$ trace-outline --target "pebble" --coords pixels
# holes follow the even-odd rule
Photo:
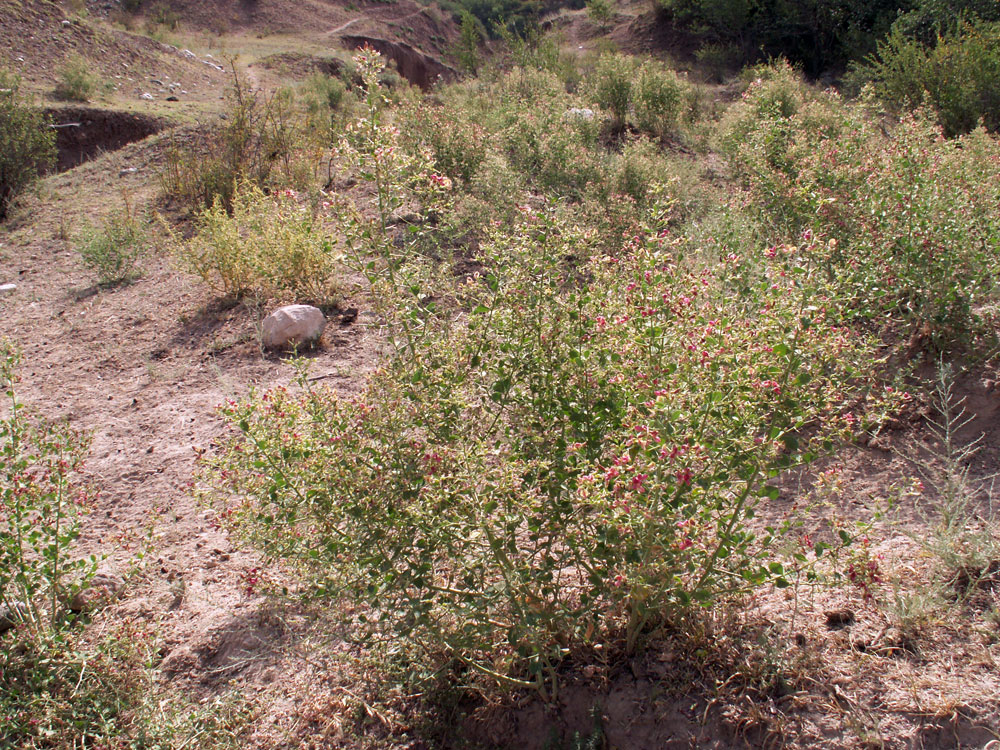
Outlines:
[[[15,291],[17,289],[17,285],[13,283],[8,283],[0,285],[0,294],[4,294]]]

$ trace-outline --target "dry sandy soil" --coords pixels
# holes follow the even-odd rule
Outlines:
[[[248,747],[565,747],[600,724],[607,748],[854,747],[928,748],[1000,746],[1000,631],[982,615],[997,604],[999,581],[971,600],[922,619],[915,635],[900,629],[901,615],[889,605],[897,591],[917,591],[934,576],[930,559],[894,523],[882,522],[871,530],[871,549],[883,573],[873,601],[855,586],[763,592],[738,615],[689,623],[686,632],[663,632],[639,660],[611,652],[578,654],[566,668],[560,699],[548,705],[525,695],[455,700],[444,706],[386,690],[359,664],[363,649],[326,630],[321,613],[279,606],[246,590],[246,577],[260,565],[253,553],[236,549],[190,492],[199,450],[208,449],[223,428],[215,409],[223,399],[291,380],[293,367],[259,347],[260,311],[226,303],[164,256],[150,258],[137,282],[112,290],[96,288],[74,249],[73,235],[120,202],[123,190],[140,204],[159,205],[157,172],[168,136],[162,132],[48,177],[12,221],[0,228],[0,283],[16,283],[17,291],[0,297],[0,335],[19,341],[24,353],[22,400],[93,435],[87,472],[101,495],[87,522],[81,548],[109,555],[103,566],[130,576],[122,599],[103,615],[152,623],[162,639],[160,681],[208,703],[227,694],[249,702],[253,717],[241,743]],[[319,55],[342,32],[377,35],[439,54],[454,31],[438,10],[407,2],[347,7],[315,0],[301,3],[177,2],[192,48],[149,40],[99,23],[101,3],[87,22],[48,2],[0,3],[0,63],[12,67],[44,98],[67,48],[98,62],[101,75],[117,85],[98,106],[141,113],[170,128],[211,118],[227,79],[211,49],[248,47],[251,64],[270,55]],[[862,518],[873,504],[914,471],[906,450],[927,434],[920,406],[896,430],[829,460],[843,490],[822,510]],[[343,306],[362,310],[356,321],[344,322],[334,313],[321,345],[309,355],[311,376],[342,392],[357,390],[379,357],[380,331],[361,286],[347,290]],[[975,419],[963,436],[987,435],[973,473],[989,475],[1000,456],[997,374],[981,368],[957,383]],[[574,45],[597,36],[579,13],[562,21]],[[290,71],[261,64],[253,69],[260,84]],[[783,513],[797,496],[792,478],[773,513]],[[918,535],[925,532],[912,513],[900,522]],[[132,567],[138,549],[149,550],[141,565]],[[827,612],[851,610],[841,623]],[[638,10],[616,28],[635,24]],[[180,102],[163,101],[175,89]]]

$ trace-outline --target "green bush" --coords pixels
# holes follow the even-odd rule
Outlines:
[[[640,66],[632,95],[636,125],[642,131],[655,137],[663,138],[676,133],[679,122],[687,110],[690,96],[690,87],[677,74],[654,63],[648,62]]]
[[[90,69],[92,64],[78,54],[70,57],[58,71],[58,80],[54,92],[56,98],[67,101],[86,102],[91,98],[97,85],[96,80]]]
[[[77,240],[77,248],[85,265],[96,274],[100,285],[114,285],[133,279],[138,273],[137,265],[147,251],[148,239],[148,218],[133,206],[126,195],[124,206],[104,219],[100,227],[88,227]]]
[[[734,171],[745,187],[746,202],[776,239],[797,242],[804,232],[817,239],[811,261],[824,267],[829,293],[846,320],[865,319],[912,337],[914,342],[944,348],[969,344],[991,330],[1000,244],[1000,222],[995,207],[1000,196],[1000,142],[982,130],[954,140],[946,140],[924,111],[907,117],[888,134],[859,108],[844,104],[832,91],[813,95],[783,74],[777,79],[756,81],[722,121],[729,130],[724,140]]]
[[[690,607],[771,582],[786,586],[786,568],[775,548],[780,531],[755,534],[746,523],[762,500],[776,495],[767,478],[809,459],[841,423],[831,418],[862,384],[854,375],[871,364],[863,340],[848,346],[792,269],[800,259],[783,253],[753,285],[731,275],[727,260],[698,269],[678,265],[671,245],[656,236],[633,243],[627,256],[588,258],[588,237],[550,213],[524,209],[515,227],[497,228],[481,254],[486,276],[463,290],[468,312],[461,327],[435,327],[413,349],[387,363],[358,398],[342,401],[332,391],[307,387],[257,394],[224,410],[239,433],[213,458],[210,480],[227,502],[226,514],[237,534],[259,546],[269,559],[295,563],[325,595],[363,604],[353,625],[371,636],[408,639],[436,660],[454,660],[503,683],[543,688],[555,678],[557,663],[570,649],[624,632],[629,648],[637,648],[646,630]]]
[[[297,93],[305,114],[307,130],[312,136],[315,143],[325,148],[334,141],[336,133],[340,128],[351,105],[351,98],[346,85],[342,79],[320,72],[313,72],[303,83]]]
[[[591,20],[603,27],[608,25],[614,17],[614,8],[611,0],[588,0],[587,5],[588,14]]]
[[[783,57],[801,65],[808,74],[815,77],[831,69],[843,69],[851,59],[859,59],[873,50],[876,41],[889,31],[900,10],[908,7],[909,3],[893,0],[803,0],[797,3],[780,0],[657,0],[662,11],[671,20],[708,44],[720,44],[737,52],[743,63],[754,63],[761,59]]]
[[[1000,24],[964,24],[939,37],[931,47],[896,30],[878,46],[877,52],[853,72],[856,81],[871,81],[877,96],[895,110],[912,109],[928,103],[935,108],[946,135],[951,136],[972,131],[981,119],[991,131],[1000,130]]]
[[[661,138],[676,134],[680,120],[690,110],[691,87],[672,71],[653,61],[640,62],[636,59],[625,55],[604,55],[598,60],[594,70],[588,79],[588,93],[599,106],[611,115],[611,125],[614,130],[622,130],[630,121],[641,131],[651,136]]]
[[[277,187],[291,184],[299,188],[312,177],[313,163],[303,167],[298,149],[303,140],[302,121],[293,107],[291,94],[286,91],[280,91],[264,99],[234,72],[232,86],[227,92],[227,106],[224,119],[206,138],[201,148],[178,147],[168,150],[165,167],[159,175],[163,194],[196,209],[212,207],[218,198],[227,209],[232,206],[238,182],[250,181],[261,187]]]
[[[197,230],[195,238],[179,245],[178,253],[183,264],[220,292],[237,297],[252,297],[267,300],[330,302],[336,290],[335,272],[338,258],[331,240],[323,229],[321,217],[299,203],[293,191],[287,189],[269,197],[253,183],[241,183],[235,189],[229,210],[220,197],[196,218]]]
[[[487,149],[487,136],[485,130],[465,117],[459,116],[449,108],[416,106],[402,110],[397,117],[406,134],[406,139],[412,148],[429,147],[436,168],[452,180],[466,185],[472,181],[486,157]]]
[[[590,78],[590,91],[594,101],[611,115],[613,126],[617,128],[623,128],[630,114],[633,95],[633,81],[636,66],[631,58],[623,55],[603,55],[598,61],[594,71]]]
[[[72,616],[66,605],[86,584],[96,567],[96,558],[71,558],[68,550],[80,534],[80,517],[89,503],[89,495],[76,476],[87,450],[87,440],[63,424],[51,424],[33,417],[16,398],[20,352],[9,341],[0,341],[0,383],[7,400],[6,416],[0,419],[0,536],[0,607],[19,624],[37,633],[56,632]]]
[[[477,73],[481,63],[481,48],[484,37],[481,23],[468,10],[463,10],[460,15],[460,37],[454,48],[454,53],[461,69],[473,75]]]
[[[954,28],[958,23],[965,22],[971,23],[1000,21],[1000,6],[993,0],[913,0],[893,25],[893,31],[897,31],[908,37],[916,39],[932,47],[943,31]]]
[[[48,125],[48,121],[44,114],[30,106],[19,94],[20,80],[0,70],[0,221],[5,220],[13,203],[36,179],[40,170],[46,169],[54,163],[56,156],[55,133]]]
[[[88,440],[65,424],[38,419],[17,397],[19,352],[12,343],[0,340],[0,390],[8,401],[0,421],[0,746],[7,748],[38,748],[68,750],[85,747],[163,748],[167,747],[226,748],[240,727],[227,713],[206,716],[157,689],[151,665],[160,646],[150,628],[121,617],[90,634],[84,626],[88,616],[70,611],[73,597],[87,586],[96,568],[97,558],[76,556],[73,547],[81,531],[81,518],[90,506],[94,493],[79,481]]]

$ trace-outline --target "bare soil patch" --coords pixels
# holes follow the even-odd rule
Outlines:
[[[58,154],[56,167],[58,171],[64,171],[75,167],[106,152],[119,149],[132,142],[141,140],[162,130],[166,124],[162,119],[137,113],[78,107],[66,107],[47,111],[56,130],[56,143]]]

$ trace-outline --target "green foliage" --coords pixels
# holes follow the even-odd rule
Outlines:
[[[196,218],[197,232],[191,241],[179,244],[178,253],[183,264],[220,292],[237,297],[252,297],[264,300],[312,301],[324,304],[330,302],[336,291],[337,252],[323,228],[321,217],[308,207],[300,204],[294,191],[286,190],[269,197],[254,183],[244,182],[235,187],[231,205],[228,210],[220,197]]]
[[[992,0],[913,0],[893,25],[893,30],[920,41],[929,46],[933,46],[942,33],[954,28],[958,23],[971,23],[1000,21],[1000,6]]]
[[[453,181],[467,184],[472,181],[486,157],[488,148],[486,132],[482,127],[464,118],[456,118],[444,107],[415,106],[401,111],[399,118],[406,131],[406,137],[417,150],[423,147],[429,148],[436,168]]]
[[[816,243],[816,260],[825,266],[829,292],[847,321],[863,318],[911,336],[914,346],[954,347],[970,344],[980,336],[990,336],[1000,238],[1000,221],[994,208],[1000,196],[1000,143],[982,130],[948,141],[923,112],[906,118],[889,134],[857,109],[846,105],[832,91],[813,96],[782,67],[769,77],[755,80],[723,120],[728,130],[723,140],[735,171],[747,190],[748,201],[774,237],[795,242],[805,232],[824,241]]]
[[[396,347],[360,396],[346,401],[302,378],[294,390],[279,389],[228,404],[224,414],[239,431],[211,461],[206,478],[226,503],[233,531],[262,548],[268,558],[293,563],[313,582],[316,594],[363,604],[353,625],[371,638],[404,639],[433,661],[455,660],[500,682],[548,689],[569,646],[600,640],[624,627],[631,649],[663,618],[769,582],[786,585],[786,564],[773,548],[782,528],[755,534],[745,525],[759,502],[775,496],[768,477],[812,458],[844,425],[835,418],[847,400],[865,397],[861,373],[874,365],[866,341],[848,341],[814,299],[820,276],[807,244],[767,259],[752,274],[726,259],[686,264],[663,224],[673,203],[651,178],[658,154],[650,140],[627,144],[615,171],[599,167],[594,133],[565,119],[567,95],[554,75],[519,68],[472,102],[500,101],[499,113],[482,124],[503,133],[502,154],[553,193],[565,195],[572,171],[554,175],[555,164],[588,165],[594,175],[578,184],[581,197],[595,185],[614,185],[647,223],[633,223],[626,249],[603,253],[594,230],[570,204],[539,209],[526,202],[486,230],[476,261],[485,271],[466,284],[453,285],[454,273],[390,230],[395,211],[417,199],[425,215],[439,212],[453,189],[418,150],[408,152],[388,118],[377,84],[381,58],[367,50],[356,58],[366,86],[367,116],[349,128],[337,153],[339,169],[371,185],[376,213],[336,204],[349,258],[368,279]],[[461,307],[459,326],[442,301]],[[806,556],[788,563],[795,570],[813,564]]]
[[[407,354],[390,362],[359,397],[345,402],[327,390],[272,391],[226,407],[226,416],[240,432],[215,460],[217,488],[233,501],[226,512],[238,532],[261,547],[269,558],[297,563],[326,594],[366,603],[362,629],[381,637],[409,639],[432,655],[458,660],[504,683],[547,685],[564,651],[574,643],[598,641],[624,626],[633,648],[647,627],[687,608],[771,581],[784,585],[785,568],[773,548],[779,529],[758,536],[745,524],[762,498],[774,496],[766,480],[779,470],[808,460],[829,436],[817,418],[837,411],[866,352],[863,346],[848,347],[787,269],[800,263],[796,256],[775,264],[753,288],[731,289],[726,262],[697,271],[670,262],[672,248],[652,237],[621,259],[599,257],[574,269],[564,259],[586,247],[585,239],[549,215],[527,212],[512,232],[497,231],[483,253],[490,275],[467,289],[469,312],[466,326],[427,335]]]
[[[689,85],[670,70],[652,61],[640,62],[628,55],[602,55],[589,79],[589,91],[594,101],[611,115],[612,129],[621,130],[631,120],[641,132],[661,138],[676,134],[682,118],[689,109],[691,92]]]
[[[663,138],[676,133],[681,118],[688,107],[689,87],[672,71],[648,62],[640,67],[632,96],[636,125],[643,132],[658,137]]]
[[[614,9],[611,0],[588,0],[587,5],[588,14],[591,20],[603,27],[609,24],[614,17]]]
[[[348,103],[347,96],[347,87],[341,79],[316,71],[306,79],[300,91],[300,96],[304,103],[310,129],[315,132],[324,146],[332,142],[334,133],[341,122]]]
[[[740,51],[744,63],[752,63],[763,57],[784,57],[802,65],[809,75],[816,76],[832,68],[842,69],[850,60],[862,57],[872,50],[876,41],[888,31],[899,10],[906,5],[898,0],[805,0],[798,2],[779,0],[658,0],[662,10],[672,20],[709,43],[723,44]]]
[[[855,71],[855,81],[871,81],[877,96],[894,109],[912,109],[929,103],[936,111],[947,136],[970,132],[982,121],[989,130],[1000,131],[1000,24],[981,24],[962,24],[936,39],[936,43],[929,46],[896,30],[878,45],[877,52]]]
[[[82,516],[92,503],[92,493],[78,481],[88,441],[65,424],[40,420],[16,397],[20,352],[11,342],[0,342],[0,385],[7,401],[0,423],[0,747],[67,750],[83,747],[124,747],[153,750],[170,747],[228,748],[238,735],[242,718],[219,705],[206,715],[156,689],[152,665],[160,647],[150,629],[124,618],[103,627],[94,635],[83,629],[84,619],[68,610],[73,597],[89,584],[98,562],[95,557],[75,557],[72,547],[80,535]]]
[[[237,183],[248,181],[264,188],[291,185],[301,186],[310,176],[303,173],[298,147],[302,144],[301,120],[294,108],[290,92],[280,91],[263,100],[233,69],[233,86],[227,91],[227,108],[220,125],[208,135],[202,148],[176,147],[169,151],[160,179],[164,194],[195,209],[212,207],[218,198],[227,209],[232,208]]]
[[[138,273],[138,264],[147,251],[148,241],[148,218],[134,206],[126,194],[123,207],[105,218],[100,227],[88,227],[77,240],[77,249],[85,265],[97,275],[98,282],[102,285],[114,285],[133,279]]]
[[[632,100],[632,89],[635,66],[632,58],[624,55],[604,55],[598,61],[592,79],[592,95],[596,103],[603,109],[609,112],[616,127],[622,128],[629,117]]]
[[[434,305],[425,289],[426,270],[419,261],[414,262],[416,241],[421,234],[420,223],[438,216],[446,204],[453,185],[448,177],[436,172],[428,153],[421,149],[405,149],[400,129],[386,119],[385,107],[387,101],[379,85],[386,64],[378,52],[365,48],[354,57],[365,88],[365,115],[348,127],[334,155],[336,167],[368,182],[375,191],[374,211],[349,199],[336,200],[332,206],[343,233],[347,261],[369,281],[378,308],[390,325],[390,339],[396,348],[413,350],[426,332],[427,313]],[[397,234],[392,227],[396,215],[405,205],[414,208],[406,234]]]
[[[91,63],[79,55],[72,55],[58,71],[58,78],[54,92],[56,98],[67,101],[82,102],[87,102],[93,94],[97,85],[95,77],[91,72]]]
[[[19,94],[19,79],[0,70],[0,221],[4,220],[14,202],[36,179],[39,171],[52,165],[56,159],[55,132],[48,127],[47,118]]]
[[[0,420],[0,534],[0,605],[15,622],[34,632],[55,632],[62,627],[69,615],[65,605],[86,583],[96,566],[96,558],[72,558],[68,550],[80,534],[80,517],[90,501],[87,491],[76,482],[76,475],[87,449],[87,441],[64,424],[50,424],[31,416],[17,398],[19,352],[9,341],[0,342],[0,381],[7,398],[7,416]]]
[[[461,68],[472,75],[477,73],[481,63],[481,57],[480,48],[483,41],[483,35],[481,29],[481,24],[468,10],[463,10],[460,15],[460,37],[454,52]]]

